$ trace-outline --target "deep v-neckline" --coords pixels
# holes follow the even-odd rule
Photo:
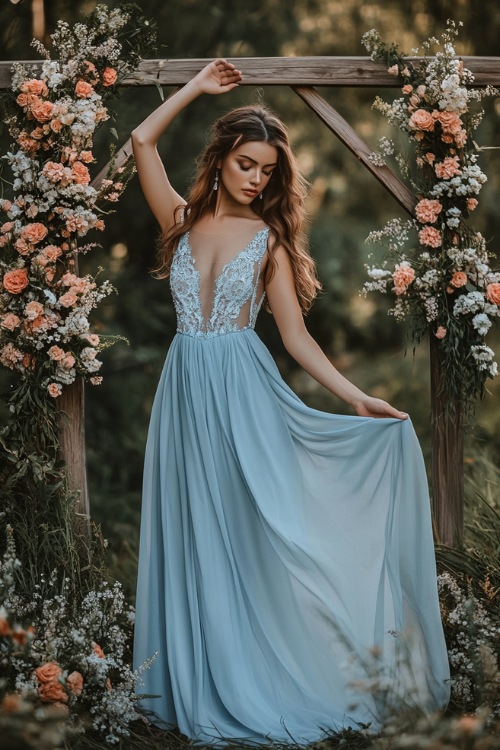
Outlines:
[[[235,261],[246,253],[257,239],[261,233],[268,231],[268,227],[264,227],[255,233],[245,247],[234,255],[232,258],[223,264],[219,273],[214,277],[213,281],[214,295],[219,281],[225,272]],[[201,273],[197,266],[197,259],[194,257],[192,247],[190,241],[190,230],[188,230],[185,235],[186,239],[186,244],[188,253],[192,266],[196,272],[199,280],[201,280]]]

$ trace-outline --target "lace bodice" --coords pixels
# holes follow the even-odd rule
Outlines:
[[[197,267],[198,260],[194,257],[188,232],[181,237],[173,257],[170,275],[170,284],[177,316],[177,331],[194,337],[209,338],[249,328],[254,328],[257,316],[265,295],[259,284],[262,261],[266,250],[269,229],[265,228],[256,233],[246,247],[235,255],[223,265],[220,272],[212,279],[206,267],[203,274]],[[207,290],[209,288],[202,305],[201,289]]]

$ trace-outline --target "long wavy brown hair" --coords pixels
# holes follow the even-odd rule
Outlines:
[[[227,113],[214,123],[209,142],[198,161],[197,172],[185,206],[180,206],[176,212],[178,220],[172,228],[162,235],[159,242],[158,263],[154,273],[157,278],[168,278],[174,252],[180,238],[205,215],[215,211],[217,194],[213,187],[218,165],[222,163],[232,149],[249,141],[264,141],[275,147],[278,153],[277,164],[260,200],[257,196],[252,205],[253,210],[271,230],[272,241],[268,249],[269,259],[266,269],[265,282],[271,280],[276,268],[274,254],[277,247],[282,245],[290,259],[298,299],[303,313],[307,312],[321,286],[316,275],[315,264],[308,252],[305,231],[306,218],[304,205],[307,186],[290,146],[287,129],[277,116],[262,105],[251,105],[237,108]]]

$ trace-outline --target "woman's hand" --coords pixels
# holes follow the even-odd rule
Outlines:
[[[404,412],[399,411],[383,400],[376,398],[366,396],[355,403],[353,405],[358,416],[374,417],[375,418],[389,417],[401,419],[407,419],[409,415]]]
[[[216,59],[200,71],[192,80],[198,87],[202,93],[211,94],[219,94],[228,92],[237,86],[242,79],[242,74],[233,64],[228,62],[224,59]]]

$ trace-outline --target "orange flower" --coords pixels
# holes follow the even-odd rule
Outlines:
[[[66,683],[68,687],[73,694],[77,696],[81,695],[83,688],[83,676],[77,671],[73,671],[67,678]]]
[[[1,703],[0,704],[0,708],[6,713],[14,713],[18,711],[22,706],[22,699],[20,695],[14,693],[10,693],[5,695]]]
[[[471,211],[475,209],[476,208],[478,204],[478,200],[474,198],[468,198],[466,202],[466,204],[467,210]]]
[[[68,696],[63,686],[58,681],[54,680],[53,681],[40,684],[38,690],[39,698],[44,702],[59,702],[66,703],[68,700]]]
[[[38,96],[34,94],[21,93],[17,96],[16,101],[19,106],[24,107],[30,106],[39,101],[40,101]]]
[[[19,237],[14,244],[16,248],[20,255],[28,255],[34,248],[27,243],[22,237]]]
[[[459,156],[454,156],[452,157],[446,157],[442,162],[435,164],[435,172],[437,177],[441,179],[449,179],[454,176],[459,175],[462,173],[459,167]]]
[[[9,624],[6,618],[4,617],[0,617],[0,636],[7,636],[11,634],[11,629]]]
[[[435,125],[434,120],[432,116],[428,111],[421,109],[417,109],[410,118],[409,123],[410,128],[417,130],[426,131],[433,131]]]
[[[62,392],[62,388],[60,384],[56,383],[50,383],[47,388],[48,393],[51,397],[56,398],[60,396]]]
[[[28,242],[32,244],[36,244],[42,240],[47,236],[48,232],[47,228],[41,223],[37,222],[38,223],[31,223],[27,225],[23,228],[21,232],[21,236]]]
[[[18,268],[7,272],[4,276],[3,281],[3,285],[7,292],[14,294],[19,294],[25,289],[28,284],[28,272],[26,268]]]
[[[88,168],[80,161],[75,161],[72,166],[72,180],[78,184],[87,185],[90,181],[90,176]]]
[[[437,200],[423,199],[420,200],[415,209],[415,214],[420,223],[434,223],[442,209],[442,204]]]
[[[112,86],[116,82],[118,75],[115,69],[110,67],[106,67],[102,74],[102,81],[104,86],[107,87]]]
[[[64,307],[68,308],[76,304],[78,300],[77,295],[70,291],[69,291],[62,295],[59,299],[60,304]]]
[[[436,248],[441,246],[442,242],[442,237],[440,232],[436,228],[429,226],[425,226],[419,232],[419,239],[421,244]]]
[[[50,121],[52,116],[52,112],[54,105],[49,101],[38,101],[31,105],[30,111],[33,116],[38,122],[45,123]]]
[[[82,98],[89,98],[94,92],[94,88],[90,84],[83,80],[79,80],[75,87],[75,93],[77,97]]]
[[[0,327],[4,328],[8,330],[12,331],[21,324],[20,318],[16,315],[12,313],[7,313],[0,319]]]
[[[31,79],[22,83],[20,88],[21,92],[25,93],[34,94],[38,96],[47,96],[48,92],[48,89],[44,81],[36,79]]]
[[[63,349],[56,345],[52,345],[47,352],[50,359],[57,362],[61,360],[66,355]]]
[[[395,295],[401,295],[405,293],[408,286],[415,280],[415,272],[413,268],[407,264],[403,263],[396,265],[393,275],[394,287]]]
[[[489,302],[493,304],[500,305],[500,283],[491,283],[487,285],[486,291]]]
[[[58,133],[62,130],[63,124],[60,120],[56,119],[55,119],[51,121],[50,126],[51,130],[56,133]]]
[[[82,162],[89,163],[93,161],[94,159],[92,152],[89,150],[83,150],[82,152],[81,150],[79,157]]]
[[[39,683],[44,684],[52,682],[58,678],[62,674],[62,670],[60,666],[55,662],[49,662],[43,664],[34,671],[36,677]]]
[[[454,287],[457,288],[464,286],[467,282],[467,274],[462,271],[455,271],[449,283]]]

